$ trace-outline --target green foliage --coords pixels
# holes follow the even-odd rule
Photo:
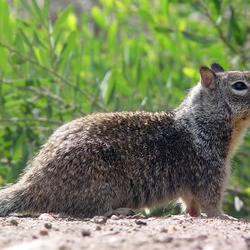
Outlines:
[[[192,4],[184,1],[115,0],[99,0],[98,4],[93,6],[89,13],[83,12],[81,17],[77,17],[73,6],[69,5],[52,21],[50,17],[49,1],[45,1],[42,7],[35,1],[15,0],[12,7],[4,0],[0,0],[0,152],[0,184],[14,181],[29,160],[57,126],[65,122],[86,114],[99,111],[132,110],[163,110],[175,108],[184,96],[186,90],[191,87],[199,80],[198,69],[201,64],[209,64],[214,61],[218,61],[226,68],[244,69],[249,66],[249,44],[248,33],[249,7],[246,1],[206,1],[193,1]],[[250,137],[241,149],[235,161],[235,169],[232,181],[232,185],[238,188],[249,188],[250,174],[248,170],[249,159]]]

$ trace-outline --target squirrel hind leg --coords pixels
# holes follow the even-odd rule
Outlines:
[[[200,204],[196,198],[188,195],[188,196],[181,197],[182,203],[182,211],[188,214],[192,217],[197,217],[201,216],[201,208]]]
[[[186,207],[186,211],[185,209],[186,214],[188,214],[192,217],[199,217],[201,214],[199,210],[195,207],[191,206],[192,207]]]

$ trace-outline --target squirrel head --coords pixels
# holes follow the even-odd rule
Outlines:
[[[246,119],[250,119],[250,71],[225,71],[222,66],[217,63],[213,63],[209,68],[205,66],[201,66],[200,71],[200,83],[202,87],[201,90],[207,97],[209,101],[219,106],[227,105],[227,107],[231,109],[232,115],[236,118],[243,119],[244,116]]]

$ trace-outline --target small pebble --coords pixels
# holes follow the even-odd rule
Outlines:
[[[17,226],[18,225],[18,221],[14,219],[11,219],[6,221],[12,225]]]
[[[46,230],[40,230],[39,233],[40,235],[44,236],[48,235],[48,231]]]
[[[41,214],[38,218],[40,220],[44,220],[51,221],[55,220],[54,217],[47,213],[45,213]]]
[[[162,233],[168,233],[168,229],[165,228],[161,228],[160,231]]]
[[[197,239],[201,240],[205,241],[204,240],[208,238],[208,236],[204,234],[197,236]]]
[[[180,214],[182,215],[174,215],[172,218],[172,220],[179,220],[184,221],[182,220],[186,221],[190,220],[190,217],[188,217],[184,215]]]
[[[170,218],[174,216],[171,214],[166,215],[164,218]]]
[[[82,232],[81,233],[83,237],[87,237],[90,236],[90,231],[86,229],[82,229]]]
[[[46,229],[51,229],[52,228],[52,224],[50,223],[45,223],[44,226]]]
[[[97,224],[102,224],[106,223],[107,219],[107,217],[103,216],[96,216],[92,218],[91,221],[92,222],[93,222]]]
[[[107,243],[113,247],[115,248],[119,247],[121,243],[125,241],[125,240],[124,238],[116,237],[111,237],[107,239]]]
[[[248,235],[244,237],[245,241],[249,242],[250,244],[250,235]]]
[[[70,248],[68,246],[64,245],[60,246],[59,246],[58,250],[69,250]]]
[[[86,221],[90,221],[92,219],[88,218],[84,218],[81,220]]]
[[[55,231],[59,231],[59,227],[57,226],[53,226],[53,230]]]
[[[138,225],[147,225],[147,222],[140,220],[135,220],[135,223]]]
[[[116,215],[112,215],[110,218],[110,219],[115,220],[119,220],[119,217]]]
[[[142,215],[144,214],[139,213],[132,216],[133,219],[146,219],[146,216]]]
[[[76,218],[69,216],[66,218],[65,217],[65,221],[75,221],[76,219]]]
[[[249,235],[245,237],[244,237],[246,245],[247,245],[247,249],[250,249],[250,236]]]
[[[173,241],[173,237],[169,236],[171,237],[157,238],[156,239],[155,237],[154,242],[159,243],[157,242],[164,243],[169,243]]]
[[[149,220],[147,221],[153,221],[157,219],[154,217],[145,217],[145,219]]]
[[[100,231],[101,229],[102,228],[98,225],[99,226],[96,226],[94,230],[96,231]]]

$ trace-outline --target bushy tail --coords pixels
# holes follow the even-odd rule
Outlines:
[[[22,186],[21,183],[16,183],[0,189],[0,217],[3,217],[8,215],[9,213],[22,211],[28,209],[27,204],[28,206],[28,196],[25,185]]]

